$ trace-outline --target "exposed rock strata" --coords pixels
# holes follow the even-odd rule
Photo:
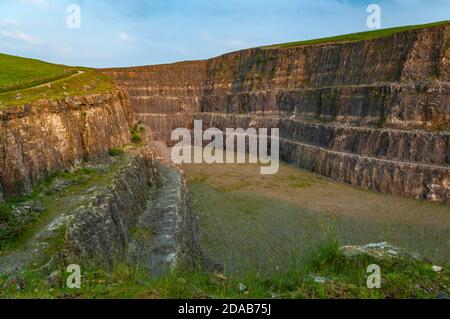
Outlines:
[[[134,112],[138,114],[190,114],[200,112],[239,113],[266,112],[278,112],[289,115],[330,118],[335,121],[357,125],[380,123],[392,128],[439,128],[448,124],[450,117],[449,97],[450,93],[450,48],[448,44],[450,29],[448,25],[408,31],[387,37],[365,41],[345,43],[312,45],[282,49],[252,49],[232,53],[209,60],[143,67],[103,70],[127,88],[131,95]]]
[[[129,162],[119,175],[115,177],[110,186],[106,187],[91,198],[90,202],[82,207],[76,212],[68,227],[67,234],[68,246],[73,255],[86,261],[106,263],[110,265],[118,261],[128,260],[133,263],[146,267],[154,275],[162,274],[176,266],[192,266],[199,251],[197,237],[196,221],[189,208],[185,183],[182,174],[177,168],[161,165],[156,160],[153,152],[147,149],[136,156]]]
[[[203,118],[209,127],[240,126],[279,127],[283,138],[282,157],[286,160],[332,178],[358,186],[375,190],[443,202],[450,202],[449,150],[450,96],[450,49],[449,45],[450,25],[408,31],[382,38],[356,42],[323,44],[286,48],[259,48],[235,52],[209,60],[143,67],[103,70],[129,90],[136,118],[155,131],[155,136],[169,142],[172,129],[179,127],[192,128],[192,119]]]
[[[54,172],[69,168],[78,163],[103,157],[107,154],[109,148],[127,144],[130,138],[130,128],[133,118],[128,95],[123,91],[117,91],[106,94],[101,94],[78,97],[69,97],[59,100],[39,100],[27,105],[10,107],[6,110],[0,111],[2,122],[0,129],[1,142],[0,147],[0,191],[9,196],[13,196],[29,192],[36,183]]]

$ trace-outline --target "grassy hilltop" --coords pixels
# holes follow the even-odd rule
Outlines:
[[[110,90],[113,86],[110,79],[92,69],[77,67],[72,67],[44,62],[37,60],[8,55],[0,53],[0,109],[4,109],[13,105],[22,105],[40,99],[49,99],[62,98],[66,96],[74,96],[93,93],[100,93]]]
[[[23,89],[54,81],[78,73],[76,69],[60,65],[53,64],[37,60],[13,56],[0,53],[0,92],[5,92]]]

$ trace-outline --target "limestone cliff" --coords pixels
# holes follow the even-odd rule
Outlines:
[[[231,53],[208,60],[153,66],[103,70],[126,88],[130,94],[135,117],[154,131],[155,136],[168,142],[171,130],[177,127],[192,127],[193,118],[205,119],[207,126],[235,127],[277,125],[281,130],[283,140],[281,152],[283,159],[335,179],[369,189],[450,203],[449,137],[450,109],[450,24],[412,30],[370,40],[289,47],[258,48]]]
[[[128,143],[130,138],[130,128],[133,118],[128,96],[126,92],[121,90],[116,90],[109,93],[96,94],[79,97],[69,97],[57,100],[38,100],[26,105],[12,106],[5,110],[0,111],[2,122],[0,129],[1,142],[0,147],[0,193],[12,196],[30,192],[33,186],[39,181],[57,171],[68,169],[84,161],[94,160],[107,155],[109,148]]]

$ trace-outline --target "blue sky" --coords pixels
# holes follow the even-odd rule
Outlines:
[[[0,0],[0,52],[36,58],[64,64],[99,67],[155,64],[207,58],[249,47],[309,39],[368,30],[366,23],[368,15],[366,8],[370,3],[380,4],[382,11],[382,28],[413,24],[418,24],[450,19],[450,0],[444,0],[218,0]],[[66,26],[68,4],[78,4],[81,9],[81,29],[71,29]]]

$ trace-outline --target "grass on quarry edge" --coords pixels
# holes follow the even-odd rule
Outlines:
[[[69,274],[60,269],[59,288],[49,288],[46,277],[42,274],[30,272],[24,274],[21,280],[23,288],[13,285],[0,291],[0,298],[55,298],[78,299],[129,298],[175,299],[232,298],[250,299],[254,298],[311,299],[334,298],[421,298],[419,299],[436,298],[441,294],[449,294],[450,275],[449,268],[441,273],[434,272],[429,264],[408,259],[389,259],[376,260],[369,256],[363,255],[349,259],[340,254],[338,242],[332,240],[311,253],[306,265],[301,268],[294,268],[282,273],[275,273],[268,277],[262,277],[257,273],[249,273],[240,277],[227,277],[227,274],[214,273],[201,270],[183,271],[178,270],[158,278],[153,277],[144,270],[119,263],[113,266],[111,270],[90,268],[82,269],[82,289],[65,289],[65,280]],[[382,284],[380,289],[367,289],[367,267],[372,264],[378,264],[381,268]],[[328,279],[325,283],[316,282],[313,276],[321,276]],[[9,279],[0,276],[0,287]]]
[[[353,42],[374,39],[379,38],[386,37],[402,32],[412,30],[438,26],[449,24],[450,20],[420,25],[416,25],[397,27],[393,28],[362,32],[330,37],[309,40],[292,42],[280,44],[271,45],[260,47],[264,49],[285,48],[295,47],[309,45],[330,43],[349,42]]]
[[[57,80],[77,73],[79,71],[75,68],[53,64],[37,60],[14,56],[0,53],[0,93],[2,93],[24,89],[32,87]]]
[[[85,73],[54,81],[45,85],[27,89],[4,93],[0,93],[0,110],[8,109],[9,106],[20,105],[24,105],[33,101],[41,99],[53,100],[70,96],[82,96],[88,94],[104,93],[108,92],[115,87],[110,78],[94,70],[88,69],[83,69]]]

